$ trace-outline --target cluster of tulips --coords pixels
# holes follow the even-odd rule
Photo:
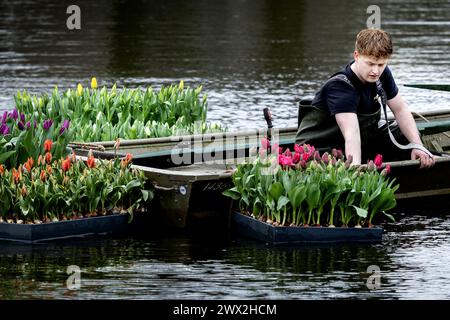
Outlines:
[[[179,85],[163,86],[159,91],[155,91],[150,87],[143,89],[126,89],[118,90],[115,84],[109,91],[105,87],[97,89],[97,81],[94,77],[91,82],[91,88],[86,88],[79,83],[76,90],[69,89],[61,94],[56,86],[51,95],[44,94],[37,96],[28,94],[26,91],[18,93],[15,97],[15,102],[19,111],[28,114],[36,114],[39,119],[52,119],[58,127],[67,118],[77,130],[73,134],[73,141],[81,142],[104,141],[113,141],[118,138],[127,139],[133,139],[162,137],[174,135],[223,131],[220,125],[206,123],[207,105],[207,99],[206,95],[201,96],[202,86],[193,89],[185,86],[182,80]]]
[[[390,165],[383,166],[382,155],[377,155],[375,159],[368,161],[367,165],[355,166],[351,165],[352,158],[345,160],[342,151],[333,149],[331,154],[327,153],[320,154],[312,145],[294,145],[294,153],[288,149],[284,150],[277,145],[270,145],[269,140],[263,139],[257,156],[250,162],[245,162],[239,165],[233,175],[234,187],[223,193],[237,201],[241,212],[251,215],[262,221],[279,226],[333,226],[349,227],[372,226],[375,217],[380,213],[393,220],[392,216],[385,211],[394,208],[396,204],[394,193],[398,188],[387,176],[390,171]]]
[[[54,141],[52,154],[58,158],[67,154],[66,148],[72,137],[70,128],[70,120],[64,119],[57,126],[51,118],[40,117],[33,113],[24,113],[15,108],[10,111],[4,111],[0,118],[0,163],[9,168],[17,167],[20,163],[24,163],[30,157],[36,160],[39,154],[44,151],[44,141],[49,140]]]
[[[130,167],[132,158],[129,154],[124,159],[106,160],[95,159],[91,153],[86,161],[77,160],[74,154],[61,158],[55,158],[52,152],[55,144],[48,138],[44,143],[44,153],[40,154],[35,161],[31,156],[22,164],[17,167],[10,169],[0,164],[0,222],[36,224],[41,223],[116,213],[131,213],[145,209],[147,201],[151,200],[153,196],[152,190],[146,190],[146,178],[144,174]]]

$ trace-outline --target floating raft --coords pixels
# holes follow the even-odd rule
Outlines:
[[[148,213],[137,213],[133,215],[133,220],[129,222],[130,216],[127,214],[115,214],[103,216],[91,217],[74,220],[59,221],[39,224],[30,224],[0,223],[0,240],[15,241],[26,243],[35,243],[45,241],[97,235],[115,234],[126,233],[138,229],[139,225],[147,218]]]
[[[326,227],[302,227],[280,226],[274,226],[235,211],[232,216],[233,227],[238,234],[250,238],[274,245],[311,244],[349,243],[378,243],[382,241],[382,237],[383,229],[379,227],[365,228],[350,228],[336,227],[332,228]]]

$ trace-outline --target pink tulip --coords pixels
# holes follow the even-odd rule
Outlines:
[[[389,164],[388,163],[385,167],[385,168],[387,172],[388,175],[391,171],[391,165]]]
[[[266,155],[266,151],[268,150],[263,147],[262,146],[259,150],[259,154],[260,158],[264,158]]]
[[[270,147],[270,141],[266,138],[262,138],[261,143],[262,148],[267,149]]]
[[[304,149],[303,146],[300,146],[296,144],[294,146],[295,153],[296,152],[300,154],[303,154],[304,153]]]
[[[383,160],[383,156],[381,154],[377,154],[374,160],[374,162],[376,166],[378,169],[382,166]]]
[[[283,154],[287,157],[291,158],[292,157],[292,153],[288,147]]]
[[[300,160],[301,156],[299,152],[298,154],[297,151],[292,158],[292,162],[295,164],[297,164]]]

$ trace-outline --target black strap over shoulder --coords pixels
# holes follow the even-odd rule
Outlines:
[[[433,156],[431,152],[422,145],[420,144],[410,142],[409,144],[405,145],[403,145],[397,142],[390,129],[389,122],[388,122],[386,106],[387,104],[387,97],[380,80],[376,82],[378,98],[379,103],[383,109],[386,123],[390,139],[393,144],[400,149],[404,150],[413,149],[418,149],[424,152],[429,156],[431,157]]]

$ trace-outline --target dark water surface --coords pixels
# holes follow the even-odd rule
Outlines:
[[[13,95],[22,88],[32,92],[50,91],[56,84],[60,89],[75,88],[78,82],[88,85],[90,77],[96,76],[100,85],[159,86],[184,80],[190,86],[202,85],[209,98],[209,119],[235,129],[264,126],[261,108],[271,106],[278,127],[296,124],[296,102],[302,95],[314,93],[326,77],[350,60],[355,34],[366,25],[368,5],[377,4],[381,9],[381,26],[393,35],[395,49],[390,65],[401,91],[412,109],[418,111],[450,108],[450,93],[402,87],[406,83],[449,83],[450,49],[450,3],[446,1],[364,1],[348,3],[336,0],[232,1],[19,1],[0,1],[0,110],[13,107]],[[0,243],[0,298],[56,298],[207,299],[313,299],[317,298],[450,299],[450,216],[405,216],[398,223],[388,226],[382,244],[370,246],[334,246],[330,247],[274,248],[240,239],[226,233],[204,239],[185,235],[164,235],[135,238],[114,238],[88,239],[34,246]],[[66,28],[66,9],[72,3],[81,7],[81,31],[71,31]],[[81,267],[81,289],[71,291],[66,288],[67,268],[70,264]],[[370,291],[366,285],[370,265],[379,266],[381,274],[381,286]]]

